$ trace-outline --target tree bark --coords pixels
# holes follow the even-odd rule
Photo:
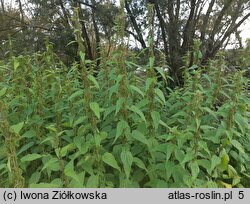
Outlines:
[[[97,68],[99,67],[100,63],[100,50],[101,52],[100,47],[100,36],[98,28],[96,21],[96,18],[94,9],[92,9],[92,18],[94,29],[95,34],[96,46],[96,56]],[[92,5],[95,6],[96,3],[95,0],[91,0]]]
[[[183,78],[181,68],[183,64],[182,62],[180,48],[179,35],[177,21],[176,22],[177,17],[174,14],[174,8],[173,1],[169,0],[168,2],[167,9],[169,18],[168,29],[169,49],[170,70],[170,75],[172,78],[174,82],[175,83],[171,85],[172,87],[178,85],[176,86],[181,86],[183,83]]]
[[[1,4],[3,15],[5,13],[5,9],[4,0],[1,0]]]
[[[146,47],[146,44],[143,38],[142,33],[139,27],[133,14],[132,13],[131,8],[130,10],[129,4],[127,0],[125,0],[125,7],[130,19],[133,26],[135,30],[137,35],[137,39],[140,43],[143,49],[147,48]]]
[[[80,4],[79,2],[79,7],[80,11],[79,13],[82,20],[80,21],[82,26],[82,32],[84,40],[85,50],[86,48],[87,57],[88,59],[93,60],[92,49],[90,39],[88,34],[87,31],[84,21],[84,17],[82,9]]]
[[[67,26],[71,26],[70,25],[69,15],[66,9],[62,0],[59,0],[59,4],[62,10],[64,20],[67,25]]]
[[[21,0],[18,0],[19,8],[19,9],[21,16],[21,21],[24,25],[24,13],[22,5]]]
[[[182,52],[185,53],[189,50],[193,40],[194,36],[193,37],[194,29],[194,21],[196,5],[196,0],[191,0],[191,8],[190,12],[189,17],[185,26],[183,33],[183,37]]]
[[[229,38],[231,34],[235,32],[245,21],[247,19],[250,17],[250,13],[249,13],[246,15],[236,24],[231,25],[227,30],[223,36],[222,39],[217,40],[212,46],[211,50],[207,50],[204,57],[203,62],[205,62],[209,59],[215,57],[216,54],[223,45],[224,42]]]
[[[160,9],[157,1],[155,4],[155,6],[156,14],[159,20],[160,27],[162,35],[162,38],[164,46],[164,50],[166,58],[167,60],[168,58],[169,51],[168,48],[167,38],[165,30],[166,28],[164,20],[161,14]]]

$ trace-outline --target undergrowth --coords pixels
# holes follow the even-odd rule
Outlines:
[[[0,62],[0,187],[250,187],[249,99],[246,92],[247,82],[243,71],[228,72],[222,55],[204,67],[199,64],[199,53],[196,49],[197,58],[196,63],[191,68],[185,67],[185,83],[183,87],[174,89],[166,88],[170,79],[166,73],[156,66],[155,58],[151,49],[148,64],[140,65],[133,61],[128,59],[126,51],[122,45],[108,58],[102,57],[97,77],[93,71],[96,63],[85,59],[84,48],[80,38],[80,29],[75,29],[76,39],[79,46],[79,62],[74,63],[71,67],[66,67],[52,51],[52,46],[47,43],[47,50],[43,53],[36,53],[31,56],[20,55],[16,57],[12,55],[7,62]],[[146,70],[146,76],[140,78],[132,70]],[[158,83],[155,70],[159,71],[164,83]],[[77,26],[77,17],[75,21]]]

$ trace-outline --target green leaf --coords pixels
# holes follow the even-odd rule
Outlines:
[[[213,116],[217,121],[217,117],[216,112],[212,110],[208,107],[203,107],[202,110],[206,112],[210,115]]]
[[[175,156],[177,160],[178,160],[181,164],[184,159],[185,155],[183,151],[179,149],[178,148],[175,152]]]
[[[94,136],[96,146],[99,147],[100,147],[101,142],[107,138],[107,133],[105,132],[99,132],[101,133],[96,133]]]
[[[239,128],[242,133],[245,134],[246,130],[249,126],[247,119],[248,118],[244,118],[241,114],[237,113],[236,112],[234,119],[235,117],[235,121]]]
[[[166,123],[161,120],[160,119],[159,124],[168,129],[169,127]]]
[[[201,59],[202,57],[203,56],[201,51],[198,51],[198,58]]]
[[[122,97],[121,97],[117,100],[116,105],[116,110],[115,115],[117,115],[117,114],[121,109],[124,105],[125,99]]]
[[[166,80],[166,76],[164,72],[163,68],[159,67],[155,67],[155,68],[161,75],[164,80]],[[169,67],[168,66],[168,68],[169,68]]]
[[[107,116],[115,110],[115,107],[113,106],[111,107],[109,107],[105,110],[103,119],[105,120]]]
[[[69,152],[75,149],[76,147],[74,143],[71,143],[63,147],[60,151],[60,155],[61,157],[65,157],[67,154]]]
[[[208,80],[210,87],[212,83],[210,76],[207,74],[203,74],[202,77],[205,77],[203,78],[207,79],[207,82]]]
[[[129,179],[130,171],[131,173],[131,168],[133,161],[133,156],[131,152],[129,151],[124,150],[124,151],[121,152],[121,160],[123,164],[124,169],[126,176],[127,179]]]
[[[0,97],[4,96],[7,91],[7,88],[5,87],[1,89],[0,93]]]
[[[211,130],[212,129],[213,130],[217,128],[207,125],[202,125],[201,124],[200,129],[207,131],[205,130]]]
[[[147,170],[145,165],[142,160],[136,157],[133,157],[133,162],[140,168],[146,171],[146,172],[149,170]]]
[[[86,153],[87,153],[90,146],[90,142],[89,141],[85,141],[83,137],[77,136],[79,137],[76,137],[73,139],[74,143],[77,147],[79,149],[80,153],[84,155]]]
[[[51,124],[45,128],[51,131],[51,132],[55,132],[56,134],[57,130],[57,127],[56,129],[55,124]]]
[[[99,104],[95,102],[91,102],[90,105],[91,110],[92,110],[97,118],[100,119],[100,109]]]
[[[58,171],[60,170],[60,166],[58,158],[53,158],[55,157],[51,158],[47,161],[45,162],[43,167],[41,171],[45,170],[46,169],[50,171]]]
[[[191,161],[194,157],[194,153],[192,152],[187,152],[184,157],[184,158],[181,163],[181,164],[185,164],[187,162]]]
[[[244,147],[236,140],[232,140],[231,143],[239,152],[244,153],[245,153]]]
[[[34,184],[38,183],[41,177],[41,172],[36,172],[38,171],[35,172],[31,175],[29,180],[29,184]]]
[[[113,94],[118,92],[118,85],[115,85],[109,88],[109,99],[112,99],[110,98],[114,95]]]
[[[155,111],[152,111],[151,114],[151,116],[153,120],[153,122],[155,129],[157,129],[160,123],[160,113]]]
[[[93,82],[96,87],[96,88],[100,89],[100,87],[97,81],[93,75],[88,75],[88,79],[92,82]]]
[[[0,167],[0,172],[3,168],[4,169],[8,166],[5,164],[1,164]]]
[[[219,127],[218,126],[217,131],[215,137],[218,138],[219,138],[225,133],[226,129],[224,123],[221,123]]]
[[[228,168],[229,161],[230,159],[225,149],[224,149],[220,152],[221,164],[219,166],[223,172],[225,170]]]
[[[32,161],[38,159],[42,157],[42,155],[38,154],[29,154],[21,158],[21,162],[27,162]]]
[[[130,110],[135,113],[139,115],[140,116],[142,120],[146,122],[146,119],[143,113],[139,108],[134,105],[133,104],[130,108],[129,106],[129,110]]]
[[[103,162],[107,164],[120,171],[121,171],[119,166],[118,165],[118,164],[114,156],[110,153],[105,153],[102,157]]]
[[[232,188],[232,185],[224,182],[222,181],[220,181],[220,184],[224,186],[226,188]]]
[[[14,70],[16,71],[20,64],[20,63],[16,58],[14,61]]]
[[[128,125],[126,121],[122,120],[118,122],[117,126],[116,135],[115,139],[113,143],[115,143],[116,140],[122,135],[126,128],[128,128]]]
[[[137,130],[135,130],[132,132],[132,136],[131,134],[132,138],[133,138],[143,143],[144,144],[148,145],[149,144],[147,139],[142,133]]]
[[[79,54],[80,55],[81,61],[85,63],[85,52],[84,54],[81,50]]]
[[[33,130],[29,130],[23,134],[22,137],[23,138],[28,138],[28,139],[32,138],[36,136],[36,132]]]
[[[197,178],[200,171],[199,167],[197,162],[195,161],[196,162],[191,162],[190,166],[192,175],[192,178],[195,179]]]
[[[153,78],[147,78],[146,82],[146,86],[145,91],[148,91],[149,88],[153,82]]]
[[[206,142],[202,141],[199,141],[198,144],[199,147],[207,152],[207,153],[210,157],[210,152]]]
[[[161,144],[157,145],[154,149],[153,147],[153,151],[157,151],[162,152],[166,154],[166,160],[170,160],[169,159],[171,155],[174,151],[176,147],[176,145],[172,143],[163,143],[165,144]]]
[[[171,161],[166,161],[165,166],[166,171],[167,175],[167,179],[169,179],[175,170],[176,169],[176,165]]]
[[[24,122],[21,122],[15,125],[13,125],[12,124],[11,129],[14,133],[19,134],[24,125]]]
[[[236,176],[238,176],[238,174],[236,170],[233,166],[229,165],[228,166],[228,170],[227,168],[228,174],[228,175],[231,179],[232,178]]]
[[[152,151],[156,151],[165,153],[169,151],[168,148],[169,143],[163,143],[165,144],[160,144],[153,148]]]
[[[17,152],[17,156],[18,156],[25,151],[32,147],[35,143],[33,142],[29,142],[29,143],[25,145]]]
[[[195,118],[196,128],[196,130],[199,130],[200,129],[200,125],[201,121],[199,118]]]
[[[171,143],[168,143],[167,146],[167,154],[166,152],[167,156],[166,154],[166,160],[169,160],[174,151],[176,147],[176,145]]]
[[[209,170],[211,166],[211,162],[208,160],[204,159],[200,159],[198,160],[197,161],[198,165],[204,168],[205,169],[209,172]]]
[[[74,127],[84,122],[87,118],[86,116],[80,116],[74,123]]]
[[[89,188],[98,188],[99,186],[99,177],[96,175],[92,175],[88,178],[87,185],[86,187]]]
[[[82,188],[86,187],[84,184],[85,180],[86,172],[84,171],[82,172],[78,174],[77,173],[78,180],[72,179],[69,185],[68,186],[68,187],[73,188]]]
[[[214,168],[220,164],[221,162],[221,160],[218,156],[214,155],[213,155],[211,159],[211,165],[210,172],[214,170]]]
[[[78,180],[78,177],[74,169],[74,160],[72,160],[65,166],[64,171],[65,175],[72,178],[76,180]]]
[[[76,43],[78,42],[74,40],[74,41],[69,42],[66,46],[67,47],[72,44],[75,43]]]
[[[133,85],[129,85],[130,89],[133,90],[138,93],[143,97],[144,97],[144,93],[137,87]]]
[[[76,97],[81,96],[83,96],[83,90],[78,90],[72,94],[68,99],[69,101],[73,101]]]
[[[164,95],[162,91],[158,88],[156,88],[155,91],[156,95],[161,99],[163,105],[167,104],[166,103],[166,100]]]

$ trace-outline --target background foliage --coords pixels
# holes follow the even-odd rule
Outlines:
[[[8,35],[14,39],[13,50],[16,53],[32,53],[46,49],[43,45],[45,36],[53,43],[56,52],[63,62],[69,65],[77,58],[76,48],[75,44],[69,44],[74,38],[73,32],[74,27],[72,19],[73,15],[73,11],[76,6],[79,10],[79,16],[86,54],[86,58],[90,60],[95,60],[97,65],[96,70],[98,70],[102,54],[108,56],[121,41],[117,41],[116,29],[114,28],[121,19],[124,19],[124,36],[127,42],[126,47],[131,50],[141,50],[149,47],[148,38],[149,32],[149,28],[153,27],[153,40],[155,56],[157,54],[157,50],[161,50],[165,59],[168,63],[170,68],[169,73],[173,80],[172,86],[183,85],[183,73],[181,67],[184,65],[182,59],[187,53],[192,51],[193,43],[194,39],[199,39],[201,43],[202,62],[205,62],[215,56],[220,49],[229,46],[243,49],[244,43],[240,35],[242,27],[250,16],[250,4],[249,0],[164,0],[73,0],[75,1],[63,0],[37,1],[38,0],[16,0],[16,7],[9,7],[6,0],[1,0],[0,19],[0,43],[1,47],[0,54],[0,58],[4,58],[9,50],[8,41]],[[196,63],[190,60],[190,66]],[[151,21],[147,20],[150,13]]]

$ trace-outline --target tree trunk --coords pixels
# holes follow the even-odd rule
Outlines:
[[[92,49],[90,39],[88,34],[87,31],[84,21],[84,17],[83,12],[81,8],[81,7],[80,3],[79,6],[80,11],[79,13],[82,20],[80,21],[82,26],[82,32],[84,40],[85,48],[87,54],[87,58],[91,60],[93,60]]]
[[[164,46],[164,50],[166,58],[167,60],[168,58],[169,51],[168,48],[167,38],[165,30],[166,28],[164,20],[160,11],[160,9],[158,4],[156,1],[155,6],[156,14],[159,20],[160,27],[162,35],[162,38]]]
[[[138,40],[140,43],[143,49],[147,48],[146,47],[146,44],[143,38],[142,33],[137,23],[135,17],[134,19],[134,15],[133,15],[131,10],[129,6],[129,4],[127,0],[125,0],[125,7],[130,19],[135,30],[137,35]]]
[[[170,70],[170,75],[172,78],[174,82],[174,84],[171,84],[171,87],[176,86],[180,86],[184,84],[183,79],[181,67],[183,66],[183,62],[182,62],[180,49],[179,34],[177,22],[177,18],[174,14],[174,8],[173,1],[169,0],[168,3],[168,8],[167,8],[169,17],[168,32],[169,46],[169,50]]]
[[[18,0],[19,8],[21,16],[21,21],[23,25],[24,23],[24,12],[22,6],[21,0]]]
[[[4,0],[1,0],[1,4],[3,15],[5,13],[5,9]]]
[[[194,21],[196,4],[196,0],[191,0],[191,8],[190,12],[189,17],[185,26],[183,33],[183,40],[182,49],[181,49],[183,53],[185,53],[189,50],[192,45],[192,43],[194,36],[193,37],[194,29]]]
[[[100,36],[98,28],[96,21],[95,12],[93,8],[92,9],[92,18],[94,29],[95,34],[96,46],[96,61],[97,69],[99,68],[100,62],[100,58],[101,54],[100,51],[101,53],[100,46]],[[92,5],[95,6],[96,3],[95,0],[91,0]]]

